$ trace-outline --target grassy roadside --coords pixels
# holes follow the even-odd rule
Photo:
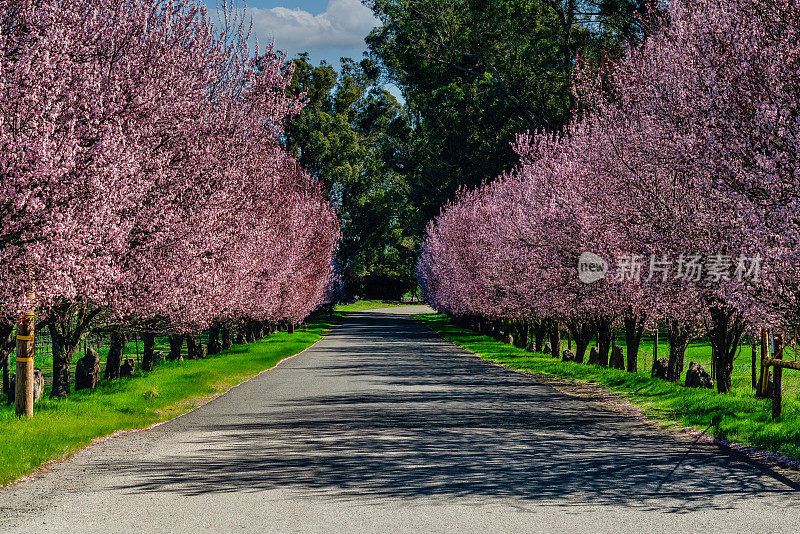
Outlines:
[[[443,314],[422,314],[413,316],[452,342],[489,361],[501,364],[511,369],[546,374],[558,377],[596,383],[607,390],[623,394],[650,418],[662,423],[693,427],[699,430],[707,429],[714,419],[716,423],[709,430],[716,437],[732,442],[781,453],[800,460],[800,401],[795,397],[788,396],[784,399],[783,416],[775,422],[771,420],[770,401],[753,398],[752,394],[740,389],[731,394],[721,395],[711,390],[694,389],[653,378],[643,372],[635,373],[571,362],[562,362],[541,354],[528,352],[474,332],[457,327]]]
[[[15,418],[13,406],[0,406],[0,487],[31,472],[51,460],[71,455],[96,439],[123,430],[142,428],[173,418],[207,402],[209,398],[264,370],[272,368],[281,360],[305,349],[320,339],[332,328],[341,323],[349,312],[388,306],[380,301],[366,301],[337,307],[332,314],[311,320],[292,335],[282,331],[250,345],[237,345],[221,354],[204,359],[178,362],[161,361],[150,374],[137,370],[135,377],[103,383],[94,390],[74,392],[68,399],[54,400],[45,397],[35,405],[35,416],[29,420]]]
[[[45,383],[45,395],[49,395],[50,387],[52,383],[52,355],[47,350],[43,351],[41,345],[37,349],[35,366],[42,370]],[[350,304],[337,306],[335,310],[346,313],[381,307],[394,307],[402,304],[377,300],[358,301]],[[74,374],[78,359],[84,356],[85,352],[81,349],[87,345],[96,349],[102,362],[106,360],[110,347],[106,344],[97,345],[93,342],[80,345],[73,358],[70,373]],[[143,350],[142,342],[135,337],[127,342],[125,348],[125,357],[134,358],[137,362],[137,367],[140,363],[140,355]],[[156,350],[169,352],[169,345],[167,336],[158,336],[156,340]],[[11,358],[10,374],[15,373],[15,358]],[[2,411],[2,399],[0,399],[0,411]],[[202,341],[207,344],[207,337]]]

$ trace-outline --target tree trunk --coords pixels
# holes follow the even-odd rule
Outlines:
[[[654,332],[653,339],[653,359],[651,367],[651,376],[654,374],[656,365],[658,359],[659,341],[659,333],[658,326],[657,324]]]
[[[522,330],[522,344],[521,348],[526,349],[530,343],[530,336],[531,330],[529,321],[523,321],[521,326]]]
[[[190,358],[195,360],[199,359],[203,359],[207,354],[207,348],[202,344],[202,340],[199,333],[197,334],[190,334],[187,338],[187,349],[189,353]]]
[[[753,335],[751,342],[751,384],[753,389],[756,389],[757,385],[757,367],[758,353],[756,337]]]
[[[534,331],[534,336],[535,352],[542,353],[545,341],[545,337],[547,329],[546,322],[542,320],[538,320],[535,324]]]
[[[575,343],[575,361],[578,363],[582,363],[584,359],[586,351],[591,341],[593,334],[593,330],[592,325],[588,322],[577,319],[574,319],[567,322],[567,327],[571,333]]]
[[[214,322],[209,329],[208,354],[211,355],[220,353],[222,347],[219,339],[222,326],[218,322]]]
[[[180,359],[184,339],[182,335],[177,334],[169,335],[170,352],[168,358],[174,361]]]
[[[623,319],[625,331],[626,347],[627,371],[634,373],[638,371],[638,354],[644,329],[646,318],[645,314],[631,314],[625,314]]]
[[[756,397],[761,398],[767,398],[768,378],[768,366],[765,365],[765,359],[769,356],[768,333],[766,329],[762,329],[760,337],[760,349],[761,347],[760,356],[760,377],[757,386]]]
[[[247,342],[246,337],[245,339],[244,325],[238,325],[236,329],[236,333],[234,339],[234,343],[238,345],[246,344]]]
[[[782,412],[782,379],[783,367],[773,366],[773,375],[772,418],[776,419],[780,417]],[[783,359],[783,338],[781,333],[774,333],[774,339],[775,343],[774,348],[776,359]]]
[[[783,368],[775,366],[773,370],[772,411],[772,418],[776,419],[780,417],[782,412],[782,378]]]
[[[115,380],[120,378],[120,368],[127,340],[126,334],[118,329],[111,332],[110,345],[104,375],[105,380]]]
[[[528,328],[527,321],[518,321],[514,323],[515,326],[513,335],[514,341],[514,346],[522,349],[526,348],[528,343]]]
[[[603,366],[608,366],[610,349],[611,347],[612,333],[611,329],[612,321],[610,317],[600,317],[595,323],[597,329],[597,333],[599,357],[599,364]]]
[[[222,341],[221,346],[222,350],[229,350],[233,346],[231,331],[229,327],[222,325]]]
[[[8,400],[12,399],[13,395],[10,391],[10,357],[15,347],[15,340],[13,335],[14,327],[14,323],[4,320],[0,322],[0,364],[2,367],[2,394],[7,395]]]
[[[69,302],[53,308],[47,326],[51,336],[53,364],[53,382],[50,397],[55,398],[67,397],[70,393],[70,378],[69,373],[73,356],[93,320],[100,312],[101,308],[93,308],[83,302]]]
[[[73,345],[69,342],[68,336],[65,336],[52,322],[47,325],[51,338],[51,346],[53,362],[53,383],[50,398],[63,398],[70,396],[70,378],[69,374],[72,360],[77,344]]]
[[[669,348],[667,378],[669,381],[678,382],[683,371],[685,362],[685,353],[688,347],[690,340],[690,330],[678,320],[673,319],[668,322],[668,338]]]
[[[252,343],[256,341],[255,329],[253,321],[248,321],[244,326],[245,339],[246,343]]]
[[[197,356],[197,345],[196,338],[194,334],[190,334],[186,336],[187,354],[187,359],[192,360],[198,359]]]
[[[712,323],[710,338],[712,346],[712,357],[714,364],[715,377],[718,392],[727,393],[731,391],[731,378],[734,360],[745,326],[744,321],[736,311],[729,307],[713,306],[709,311]]]
[[[557,321],[553,321],[549,330],[549,336],[551,347],[551,353],[553,358],[558,359],[560,358],[560,350],[561,332],[560,325]]]
[[[155,333],[150,332],[146,332],[141,334],[143,342],[142,366],[142,370],[148,372],[153,370],[154,366]]]

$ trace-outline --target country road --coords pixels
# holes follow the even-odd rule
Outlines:
[[[796,532],[800,530],[800,494],[768,472],[707,445],[692,446],[686,437],[655,429],[590,402],[562,394],[525,376],[489,364],[444,341],[408,316],[428,308],[413,307],[359,312],[308,351],[239,386],[205,406],[159,427],[100,442],[40,477],[0,491],[0,532],[218,532],[700,532]]]

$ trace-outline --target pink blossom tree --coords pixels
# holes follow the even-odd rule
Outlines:
[[[40,311],[53,340],[54,378],[52,397],[69,395],[69,360],[90,324],[104,309],[121,319],[167,318],[176,330],[205,327],[211,319],[241,310],[244,299],[288,250],[283,233],[325,269],[302,270],[296,261],[270,279],[275,293],[291,293],[268,313],[296,319],[314,307],[325,284],[338,231],[320,188],[288,162],[278,142],[286,118],[299,110],[302,103],[284,96],[292,69],[270,51],[258,64],[250,58],[241,28],[216,33],[202,9],[193,3],[152,0],[37,0],[8,4],[0,44],[3,55],[0,98],[6,107],[0,115],[0,142],[6,152],[1,184],[6,200],[0,208],[0,256],[4,270],[0,290],[4,315],[13,316],[24,304],[24,288],[34,286]],[[291,284],[302,287],[298,294],[292,294]]]
[[[614,318],[622,315],[629,347],[634,346],[648,316],[669,325],[671,349],[670,378],[678,378],[686,345],[706,319],[709,323],[718,391],[730,391],[733,360],[748,321],[759,325],[797,321],[800,186],[797,170],[800,91],[796,73],[800,72],[800,6],[791,1],[742,0],[670,1],[667,18],[619,60],[610,62],[595,80],[584,69],[577,88],[582,108],[563,135],[552,138],[540,134],[520,138],[521,167],[478,191],[464,195],[431,225],[420,272],[435,305],[456,314],[465,311],[488,315],[526,313],[574,325],[586,325],[591,316],[602,343]],[[696,277],[665,277],[659,285],[605,282],[587,288],[577,284],[570,265],[579,250],[634,256],[684,258],[695,254],[713,262],[715,267]],[[761,277],[745,271],[747,259],[764,261]],[[585,327],[571,326],[577,340]]]
[[[2,101],[6,103],[0,139],[9,157],[4,160],[3,185],[7,198],[2,215],[3,297],[7,314],[19,310],[24,286],[33,286],[53,341],[54,369],[53,397],[67,393],[69,361],[79,340],[122,273],[119,261],[134,223],[133,215],[158,182],[174,142],[205,96],[209,76],[199,67],[207,63],[204,58],[215,37],[198,9],[191,6],[158,2],[76,0],[65,2],[33,1],[7,6],[16,31],[4,34],[3,51]]]
[[[522,317],[544,323],[550,331],[553,355],[558,357],[558,333],[563,324],[573,334],[580,362],[592,338],[597,334],[601,350],[601,363],[607,363],[614,325],[620,316],[627,317],[630,359],[634,362],[647,314],[643,298],[633,299],[643,291],[608,279],[591,285],[580,282],[577,269],[578,258],[585,250],[609,256],[617,244],[613,227],[602,223],[589,204],[587,180],[592,180],[594,141],[586,131],[577,129],[562,137],[542,134],[520,137],[517,147],[522,162],[518,169],[475,192],[464,195],[431,225],[420,271],[434,305],[450,311],[509,318]],[[473,299],[465,311],[452,305],[453,298],[467,299],[476,292],[470,285],[481,286],[481,298]],[[443,292],[439,280],[445,281],[452,290]],[[444,256],[445,251],[459,250],[459,255]],[[468,270],[460,269],[466,262],[474,266]],[[635,362],[629,368],[635,370]]]
[[[601,204],[605,214],[627,233],[629,241],[649,251],[682,254],[697,253],[734,262],[721,277],[704,277],[692,285],[708,311],[718,391],[729,392],[733,359],[748,320],[764,324],[792,314],[791,298],[783,300],[797,280],[790,257],[798,247],[793,229],[797,219],[796,156],[798,89],[798,7],[790,2],[704,0],[699,2],[671,2],[669,8],[669,22],[607,71],[608,94],[590,88],[586,101],[592,109],[592,119],[611,145]],[[760,279],[736,277],[737,257],[764,258],[764,275]]]

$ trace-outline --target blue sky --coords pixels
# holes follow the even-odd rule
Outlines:
[[[322,58],[338,67],[338,58],[343,56],[359,59],[366,49],[364,38],[379,21],[373,17],[371,11],[361,4],[361,0],[247,0],[247,11],[252,18],[254,35],[262,45],[274,39],[277,49],[282,50],[291,57],[302,51],[310,52],[312,61],[317,64]],[[216,0],[205,0],[212,14],[216,6]],[[241,0],[234,5],[241,6]]]

